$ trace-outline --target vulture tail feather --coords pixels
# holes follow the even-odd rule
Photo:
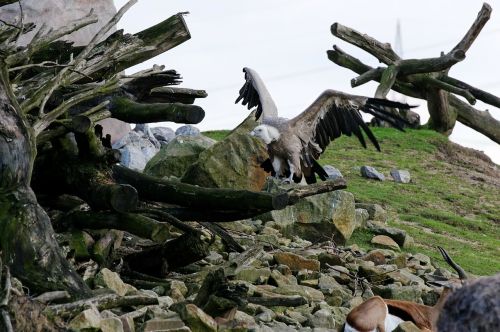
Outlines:
[[[315,160],[313,160],[313,166],[312,171],[313,169],[313,175],[315,172],[319,176],[321,180],[325,181],[328,177],[328,175],[327,173],[321,165]]]

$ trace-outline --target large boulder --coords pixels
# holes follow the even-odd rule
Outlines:
[[[178,136],[176,137],[166,145],[162,146],[160,150],[147,164],[144,170],[144,173],[158,177],[167,177],[174,176],[180,178],[189,167],[198,160],[200,154],[207,149],[214,145],[216,141],[207,137],[200,135],[196,136]]]
[[[299,200],[295,205],[286,207],[285,209],[272,211],[257,217],[265,222],[273,222],[270,224],[281,230],[282,233],[289,237],[297,236],[312,242],[319,242],[332,239],[338,244],[344,244],[351,236],[357,225],[355,207],[354,197],[352,193],[345,191],[334,191],[304,198]],[[276,180],[270,179],[266,186],[268,191],[273,192],[286,190],[295,185],[285,185],[277,184]]]
[[[200,154],[198,161],[191,165],[180,181],[206,187],[244,189],[259,191],[261,190],[268,174],[260,167],[261,163],[265,161],[268,157],[267,151],[263,143],[248,134],[258,124],[254,119],[254,113],[251,113],[247,119],[236,128],[224,139],[211,147]]]

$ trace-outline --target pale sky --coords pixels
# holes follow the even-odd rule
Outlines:
[[[242,67],[251,67],[261,75],[276,103],[281,116],[290,118],[302,112],[324,89],[333,89],[355,94],[373,96],[377,84],[372,83],[352,89],[349,82],[356,74],[329,61],[325,52],[335,44],[371,66],[379,66],[377,60],[368,54],[338,39],[331,34],[330,27],[336,21],[384,42],[395,43],[397,20],[401,25],[403,58],[421,58],[438,56],[441,51],[448,52],[461,39],[476,17],[484,1],[423,0],[419,1],[385,0],[370,1],[366,0],[337,1],[329,0],[259,0],[247,1],[225,0],[172,0],[168,1],[142,0],[132,7],[119,24],[126,32],[135,33],[161,21],[178,12],[190,11],[186,19],[192,38],[168,52],[138,66],[129,72],[150,67],[154,64],[164,64],[169,69],[176,69],[183,77],[183,87],[206,90],[209,97],[196,101],[206,111],[206,117],[197,127],[202,130],[232,129],[244,119],[249,112],[243,106],[233,104],[244,81]],[[500,97],[500,84],[498,59],[500,59],[500,0],[489,1],[493,9],[492,17],[468,52],[466,59],[452,68],[450,75]],[[500,145],[458,123],[450,139],[462,145],[485,151],[496,163],[500,163]],[[494,117],[500,118],[500,109],[477,102],[476,107],[482,110],[488,108]],[[424,122],[429,118],[422,100],[408,100],[409,103],[423,105],[418,111]],[[121,7],[127,0],[115,0],[116,7]],[[175,129],[180,125],[172,123],[160,123]]]

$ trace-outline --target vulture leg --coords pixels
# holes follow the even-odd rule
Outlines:
[[[278,180],[282,173],[282,161],[280,158],[276,157],[274,157],[272,161],[272,165],[275,173],[274,177]]]

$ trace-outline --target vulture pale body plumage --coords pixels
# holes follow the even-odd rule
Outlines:
[[[254,70],[244,67],[245,83],[241,89],[235,103],[240,101],[250,109],[257,107],[256,118],[261,124],[254,129],[250,134],[263,140],[267,147],[270,158],[262,166],[276,177],[287,177],[287,181],[300,182],[303,175],[308,183],[316,183],[315,173],[323,180],[327,179],[327,174],[317,161],[329,143],[343,134],[350,136],[354,134],[359,140],[362,146],[366,148],[366,142],[362,132],[366,134],[375,147],[380,151],[380,147],[377,140],[362,118],[360,111],[368,113],[391,124],[402,131],[404,121],[395,114],[386,111],[384,107],[407,109],[413,106],[384,99],[372,98],[348,94],[333,90],[326,90],[304,111],[292,119],[286,119],[278,117],[277,107],[259,75]]]

